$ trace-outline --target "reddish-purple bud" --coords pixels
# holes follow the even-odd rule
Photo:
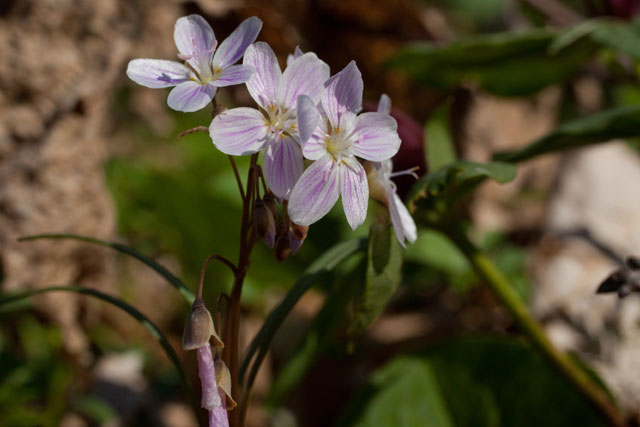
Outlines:
[[[286,233],[279,236],[276,242],[275,247],[275,254],[277,261],[282,262],[290,256],[292,252],[290,241],[288,233]]]
[[[275,222],[270,208],[266,206],[262,200],[257,200],[254,205],[253,220],[253,225],[259,238],[263,240],[271,249],[274,246],[275,236]]]

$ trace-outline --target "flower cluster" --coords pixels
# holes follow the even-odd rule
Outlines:
[[[136,58],[129,63],[127,74],[133,81],[151,88],[174,87],[168,96],[168,105],[175,110],[186,112],[199,110],[211,103],[218,87],[245,84],[258,108],[241,107],[225,110],[213,118],[208,130],[213,143],[223,153],[235,156],[263,153],[263,177],[268,187],[266,197],[274,197],[282,203],[284,224],[276,230],[277,207],[268,209],[261,205],[253,211],[258,233],[268,245],[278,247],[278,240],[286,241],[288,250],[295,252],[306,236],[307,227],[324,217],[341,197],[346,219],[353,230],[362,224],[366,218],[371,186],[383,188],[383,198],[372,195],[388,207],[396,236],[401,243],[416,240],[416,229],[411,216],[395,192],[391,170],[391,158],[398,152],[401,142],[397,132],[397,123],[390,113],[390,100],[384,95],[377,112],[362,112],[363,78],[354,60],[332,77],[328,65],[311,52],[304,53],[298,48],[288,57],[286,69],[282,70],[271,47],[263,42],[255,42],[262,25],[261,21],[254,17],[247,19],[218,46],[213,30],[198,14],[179,18],[175,25],[174,38],[182,62]],[[235,64],[242,58],[242,64]]]

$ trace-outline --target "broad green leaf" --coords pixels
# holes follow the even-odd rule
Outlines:
[[[247,382],[249,388],[252,384],[258,369],[267,352],[274,335],[290,311],[302,296],[320,277],[333,269],[340,263],[366,247],[367,239],[356,239],[338,244],[330,249],[309,266],[303,275],[299,278],[283,300],[267,317],[262,327],[252,341],[240,368],[239,376],[242,381],[253,358],[255,357]]]
[[[373,373],[370,384],[374,391],[354,425],[358,427],[385,427],[389,426],[400,427],[451,427],[455,425],[446,405],[438,385],[434,371],[429,363],[423,359],[407,356],[400,356]]]
[[[555,37],[555,33],[542,30],[535,30],[524,33],[504,33],[484,35],[477,35],[472,38],[457,41],[445,46],[437,46],[433,44],[417,44],[407,47],[388,61],[389,66],[405,72],[418,84],[447,88],[452,88],[468,83],[473,83],[494,94],[505,96],[524,96],[532,94],[552,84],[562,82],[571,77],[594,51],[596,45],[590,40],[580,40],[554,54],[550,53],[549,48]]]
[[[507,426],[532,427],[544,426],[549,427],[573,425],[588,426],[602,426],[603,422],[596,411],[577,389],[534,349],[519,340],[494,337],[469,337],[449,341],[431,347],[420,353],[431,364],[447,406],[456,426],[502,425]]]
[[[449,103],[437,108],[426,123],[424,132],[426,161],[429,170],[435,171],[446,165],[457,161],[455,150],[448,125]]]
[[[192,304],[195,298],[195,296],[192,291],[188,289],[186,285],[177,277],[164,267],[151,258],[123,244],[115,242],[110,242],[90,237],[72,234],[42,234],[38,235],[28,236],[19,239],[19,241],[29,241],[41,239],[73,239],[108,247],[137,259],[151,268],[163,277],[174,287],[179,291],[186,301]]]
[[[504,183],[514,179],[517,170],[513,164],[498,162],[480,163],[461,161],[446,166],[421,178],[413,187],[409,196],[409,208],[414,214],[414,218],[418,224],[425,226],[439,226],[453,219],[452,211],[459,200],[478,185],[487,179],[491,179],[499,183]]]
[[[52,292],[70,292],[92,296],[119,308],[128,314],[144,326],[159,343],[175,367],[180,376],[182,382],[189,397],[197,419],[198,419],[200,410],[192,391],[187,378],[182,368],[178,357],[173,348],[162,331],[147,317],[135,308],[120,299],[94,289],[71,286],[54,286],[50,287],[26,291],[2,296],[0,300],[0,306],[29,298],[35,295]]]
[[[599,113],[577,119],[563,124],[551,133],[537,140],[520,150],[495,154],[494,159],[498,161],[509,162],[521,162],[546,153],[601,143],[620,138],[628,138],[640,136],[640,105],[632,105],[607,110]]]
[[[402,277],[402,268],[403,250],[398,241],[389,222],[383,223],[377,222],[372,225],[370,230],[365,287],[361,297],[356,301],[353,320],[350,326],[350,334],[359,333],[367,329],[370,324],[378,317],[396,291]]]

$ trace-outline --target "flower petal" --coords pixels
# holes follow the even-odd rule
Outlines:
[[[209,426],[220,427],[229,427],[228,414],[226,406],[226,397],[222,391],[220,394],[221,399],[223,400],[221,405],[209,411]]]
[[[402,202],[392,189],[387,185],[386,197],[391,221],[396,237],[402,246],[405,247],[405,234],[401,216],[399,210],[399,204],[402,205]]]
[[[356,155],[362,158],[373,161],[381,161],[389,159],[395,155],[399,149],[401,141],[397,133],[397,123],[390,115],[376,112],[368,112],[357,116],[353,135],[356,140],[353,146],[353,150]]]
[[[405,205],[399,197],[394,192],[394,199],[397,206],[402,227],[405,238],[411,243],[415,242],[417,238],[417,230],[416,225],[411,215]],[[395,230],[395,224],[394,227]]]
[[[185,81],[189,80],[190,71],[182,64],[175,61],[148,59],[135,59],[129,62],[127,69],[127,76],[133,81],[143,86],[151,88],[162,88],[175,86]]]
[[[213,30],[206,20],[200,15],[193,14],[177,19],[174,29],[174,40],[181,57],[186,59],[189,64],[197,71],[200,72],[200,64],[210,65],[213,54],[214,44],[216,40]]]
[[[243,155],[255,153],[261,149],[265,143],[265,138],[268,128],[263,115],[257,110],[252,108],[243,107],[227,110],[216,116],[213,120],[209,128],[210,136],[215,146],[221,151],[226,154],[235,155]]]
[[[331,123],[335,124],[339,122],[340,115],[345,111],[356,113],[360,111],[362,107],[363,83],[361,74],[354,61],[351,61],[344,69],[332,77],[324,84],[325,89],[322,93],[321,100],[323,108]]]
[[[304,144],[311,136],[318,126],[321,119],[320,113],[319,113],[315,103],[308,95],[301,95],[297,97],[296,112],[298,130],[300,141]]]
[[[194,81],[187,81],[177,85],[169,94],[167,101],[169,107],[175,110],[185,112],[193,112],[201,109],[205,107],[211,102],[214,97],[216,92],[216,88],[210,85],[203,85]]]
[[[225,68],[235,63],[241,58],[248,46],[252,44],[256,39],[262,27],[262,21],[256,17],[250,17],[242,22],[220,45],[216,51],[213,58],[213,64],[218,67]]]
[[[377,112],[386,114],[390,114],[391,108],[391,100],[389,96],[385,94],[382,94],[380,98],[377,110]]]
[[[362,165],[355,159],[344,160],[340,168],[341,172],[341,190],[342,202],[347,220],[353,231],[366,220],[369,194],[369,189],[365,171]]]
[[[215,367],[210,345],[207,342],[207,344],[197,349],[197,359],[198,371],[201,382],[202,392],[201,406],[209,410],[222,405],[216,380]]]
[[[219,78],[211,82],[211,85],[218,87],[222,87],[240,84],[247,82],[251,78],[255,72],[255,69],[253,67],[246,65],[232,65],[232,66],[225,68]]]
[[[303,55],[305,53],[299,48],[301,47],[297,46],[296,47],[293,54],[289,54],[287,58],[287,64],[286,62],[287,67],[297,58]]]
[[[322,92],[324,83],[329,77],[329,66],[318,58],[315,54],[310,52],[303,55],[293,61],[285,70],[283,74],[278,92],[278,99],[284,106],[293,107],[299,95],[308,95],[314,102],[318,101]]]
[[[321,159],[316,161],[306,169],[294,187],[289,198],[288,211],[290,219],[295,223],[301,225],[309,225],[316,222],[327,214],[335,204],[338,199],[340,192],[340,176],[339,168],[333,160],[331,156],[327,154]]]
[[[275,104],[277,91],[280,84],[282,73],[275,54],[269,45],[263,42],[257,42],[248,47],[244,55],[243,64],[253,66],[256,72],[246,84],[249,91],[252,97],[259,105],[265,109],[271,104]]]
[[[266,180],[268,185],[276,196],[281,198],[288,199],[290,193],[303,171],[303,159],[301,149],[297,142],[290,137],[282,135],[271,140],[268,144],[264,153],[264,171]]]

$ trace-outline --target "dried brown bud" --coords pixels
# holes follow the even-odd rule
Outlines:
[[[254,205],[253,218],[253,225],[259,238],[263,240],[269,247],[273,247],[275,236],[275,224],[273,216],[270,209],[264,204],[262,200],[257,200]]]
[[[182,346],[185,351],[197,349],[208,344],[211,337],[213,337],[213,345],[217,347],[225,347],[215,329],[211,315],[204,305],[203,300],[197,297],[192,306],[191,312],[185,326],[182,339]]]
[[[237,406],[237,404],[232,396],[232,386],[231,375],[229,370],[225,363],[221,359],[217,359],[215,363],[216,380],[218,388],[224,392],[226,396],[226,409],[231,410]]]
[[[290,229],[292,234],[296,239],[304,241],[307,236],[309,228],[309,226],[304,226],[296,224],[292,222],[290,224]]]

